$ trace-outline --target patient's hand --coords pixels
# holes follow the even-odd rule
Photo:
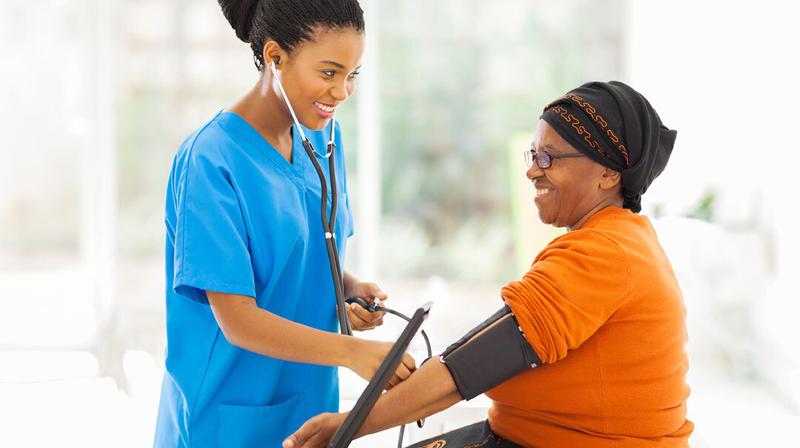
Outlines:
[[[286,439],[282,444],[283,448],[314,448],[318,447],[322,448],[326,447],[330,440],[346,417],[347,413],[322,413],[305,422],[297,431]]]

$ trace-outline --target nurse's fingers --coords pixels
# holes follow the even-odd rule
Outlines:
[[[395,372],[395,375],[399,378],[400,382],[405,380],[410,376],[412,372],[405,364],[401,362],[398,366]]]
[[[362,320],[366,322],[372,322],[382,318],[384,312],[371,312],[356,304],[355,302],[350,305],[352,312]]]
[[[383,324],[383,320],[384,312],[371,312],[354,303],[349,306],[348,314],[351,320],[351,323],[354,328],[362,330],[371,329]]]
[[[359,306],[355,304],[351,304],[348,308],[348,317],[353,328],[359,330],[363,330],[367,329],[370,325],[362,316],[362,312],[359,311],[359,309],[363,310],[363,313],[369,313]]]
[[[307,442],[319,433],[321,429],[320,422],[315,419],[311,419],[303,424],[298,430],[283,441],[282,446],[284,448],[296,448],[305,446]]]
[[[415,363],[413,359],[409,354],[405,354],[402,361],[398,366],[390,379],[387,384],[387,390],[393,387],[409,378],[415,369]]]
[[[298,430],[283,441],[282,448],[306,448],[325,447],[343,421],[346,414],[338,414],[324,413],[314,417],[302,425]]]
[[[382,290],[376,285],[375,286],[375,290],[373,290],[372,295],[375,298],[379,299],[383,301],[388,300],[388,294]]]
[[[409,370],[409,372],[412,372],[416,370],[416,366],[414,358],[409,355],[407,353],[403,355],[402,362],[401,364]]]
[[[365,286],[367,294],[370,298],[375,298],[379,299],[383,301],[388,299],[388,294],[381,289],[377,284],[373,283],[366,283]]]

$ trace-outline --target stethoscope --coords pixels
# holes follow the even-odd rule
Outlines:
[[[352,335],[352,330],[346,311],[345,304],[355,303],[371,312],[381,311],[395,315],[405,320],[410,321],[408,316],[395,310],[383,307],[377,298],[372,304],[358,297],[353,297],[345,300],[344,295],[343,274],[341,270],[339,257],[334,234],[335,226],[338,194],[336,184],[334,160],[334,154],[336,147],[334,139],[334,116],[330,120],[330,132],[325,154],[318,153],[306,136],[284,89],[274,61],[269,65],[281,94],[292,118],[293,122],[301,137],[303,146],[317,173],[321,184],[321,213],[322,225],[325,235],[328,256],[336,298],[337,310],[341,334]],[[328,159],[329,166],[331,195],[331,211],[329,217],[327,211],[327,181],[317,158]],[[421,330],[427,350],[428,358],[432,356],[430,341],[425,331]],[[402,447],[405,425],[400,428],[398,447]],[[424,418],[417,422],[418,426],[422,429]]]
[[[334,116],[330,120],[330,132],[325,155],[318,153],[306,136],[301,125],[298,120],[280,80],[274,61],[271,61],[270,66],[280,92],[291,115],[293,122],[301,137],[303,146],[319,177],[321,188],[321,214],[322,226],[324,231],[328,256],[336,299],[338,319],[341,333],[345,335],[352,335],[352,329],[347,314],[345,306],[343,277],[334,233],[335,229],[338,195],[336,184],[334,156],[335,149]],[[317,158],[328,159],[329,167],[331,195],[331,206],[330,217],[327,212],[327,195],[328,183]]]

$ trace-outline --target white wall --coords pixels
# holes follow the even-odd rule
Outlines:
[[[680,131],[670,165],[648,195],[651,202],[663,202],[669,212],[678,213],[686,212],[704,191],[712,189],[718,192],[717,223],[728,231],[756,233],[766,243],[767,262],[745,259],[743,264],[769,273],[757,296],[753,297],[753,321],[758,373],[771,381],[784,397],[800,406],[800,327],[796,325],[800,302],[800,294],[793,280],[800,272],[800,240],[796,228],[800,216],[798,176],[800,145],[796,131],[800,117],[798,54],[800,6],[795,2],[772,0],[749,2],[675,0],[668,2],[631,1],[630,32],[628,40],[629,81],[649,98],[667,125]]]

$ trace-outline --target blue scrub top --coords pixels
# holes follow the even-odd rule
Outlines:
[[[166,362],[155,439],[155,447],[279,447],[282,440],[314,414],[338,411],[338,378],[336,368],[283,361],[250,352],[230,344],[223,335],[207,302],[206,290],[254,297],[259,307],[292,321],[334,333],[339,329],[330,269],[321,222],[321,188],[317,174],[302,146],[299,134],[293,129],[292,164],[287,161],[266,140],[239,115],[223,111],[185,140],[175,157],[169,181],[166,202],[166,315],[167,337]],[[347,193],[343,149],[337,124],[335,163],[339,194],[336,229],[338,249],[344,266],[346,238],[352,235],[353,228]],[[324,131],[304,131],[318,152],[325,153],[328,128]],[[328,160],[318,159],[329,180]]]

